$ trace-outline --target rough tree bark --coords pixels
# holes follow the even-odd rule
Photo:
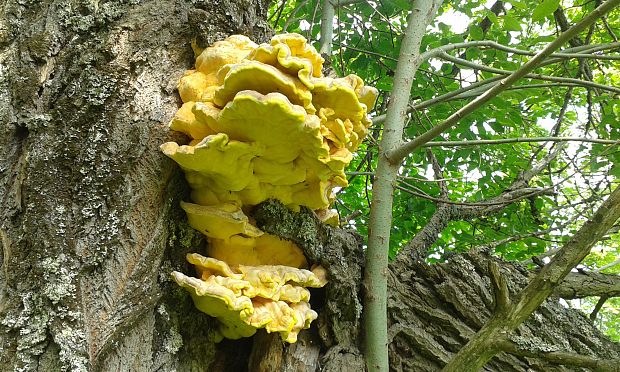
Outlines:
[[[168,278],[171,269],[191,272],[184,264],[184,254],[199,247],[203,239],[185,224],[177,203],[187,194],[179,169],[159,153],[159,145],[173,136],[165,126],[181,102],[174,91],[181,74],[194,63],[190,42],[195,36],[203,47],[236,32],[246,34],[261,42],[271,32],[266,24],[266,1],[106,1],[73,0],[11,1],[0,4],[0,193],[1,197],[0,224],[2,243],[0,285],[0,370],[81,371],[203,370],[213,362],[217,351],[210,335],[212,321],[194,309],[186,294],[173,287]]]
[[[325,289],[314,292],[312,301],[321,316],[294,346],[283,345],[277,337],[260,333],[252,339],[214,343],[214,321],[194,308],[189,296],[169,280],[171,270],[191,272],[183,257],[190,251],[204,252],[205,240],[188,226],[178,203],[188,195],[181,171],[159,152],[159,144],[169,140],[183,140],[167,130],[166,124],[181,103],[174,89],[179,78],[192,65],[191,39],[204,46],[234,33],[242,33],[262,42],[271,32],[265,22],[266,2],[243,0],[197,1],[131,0],[114,2],[9,0],[0,5],[0,263],[0,371],[241,371],[245,370],[286,371],[363,371],[361,350],[361,290],[363,255],[360,238],[350,232],[322,226],[310,212],[294,213],[271,201],[253,211],[260,228],[298,242],[311,260],[327,267],[331,281]],[[429,266],[422,262],[400,261],[391,265],[390,308],[391,363],[394,370],[432,371],[442,366],[484,322],[492,309],[486,261],[495,259],[482,255],[456,256],[444,265]],[[531,350],[577,352],[599,358],[619,358],[620,348],[603,337],[586,318],[549,300],[512,341]],[[488,370],[553,370],[538,360],[501,354],[488,365]],[[524,285],[529,273],[522,268],[500,263],[513,292]]]

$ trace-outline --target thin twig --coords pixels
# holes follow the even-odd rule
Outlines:
[[[594,321],[596,318],[600,310],[609,297],[605,296],[601,296],[595,307],[589,316],[590,320]]]
[[[282,31],[286,32],[291,23],[296,20],[295,16],[300,9],[306,5],[309,1],[310,0],[305,0],[296,6],[296,7],[288,16],[287,20],[283,26]]]
[[[436,57],[443,53],[457,49],[476,47],[487,47],[519,55],[535,56],[536,52],[529,51],[510,47],[491,41],[485,40],[480,41],[474,41],[459,43],[449,44],[427,51],[420,56],[420,59],[425,60]],[[568,48],[557,53],[550,54],[549,57],[558,58],[585,58],[611,60],[619,60],[620,56],[609,56],[592,53],[600,50],[595,50],[588,53],[573,53],[573,48]],[[601,44],[604,48],[613,50],[619,48],[620,48],[620,43],[611,43],[609,44]]]
[[[594,270],[593,271],[597,273],[620,264],[620,258],[618,258],[618,259],[612,262]]]
[[[361,3],[365,3],[367,1],[365,0],[347,0],[333,1],[334,0],[331,1],[334,7],[342,7],[355,4]]]
[[[619,4],[620,0],[608,0],[600,6],[587,15],[579,22],[570,28],[547,46],[540,52],[520,68],[505,78],[482,95],[460,109],[438,125],[407,143],[391,150],[386,155],[392,164],[400,164],[403,158],[424,144],[430,141],[461,120],[522,78],[544,62],[547,57],[560,47],[567,41],[573,38],[595,21]]]
[[[396,185],[395,187],[410,194],[438,203],[471,207],[484,207],[509,204],[535,196],[549,193],[553,191],[553,187],[541,188],[525,188],[513,191],[519,191],[519,193],[525,192],[526,194],[505,200],[494,202],[491,201],[487,202],[460,202],[442,198],[437,198],[423,193],[417,192],[399,185]],[[409,187],[413,187],[413,186],[403,181],[400,182]]]
[[[592,82],[592,81],[570,78],[551,76],[539,74],[526,74],[521,77],[526,78],[548,81],[572,83],[578,85],[591,87],[616,93],[620,93],[620,88],[605,85]],[[513,72],[483,65],[455,57],[452,56],[444,52],[440,54],[441,58],[452,62],[461,65],[474,69],[504,75],[511,75]]]
[[[421,147],[464,147],[468,146],[491,145],[514,143],[550,142],[581,142],[614,145],[620,145],[620,140],[610,140],[576,137],[536,137],[528,138],[520,137],[518,138],[507,138],[501,139],[479,140],[455,141],[435,141],[426,143]]]
[[[504,351],[516,355],[525,357],[542,359],[555,364],[568,365],[586,368],[599,371],[613,371],[620,361],[620,360],[607,360],[597,359],[592,357],[569,352],[551,351],[550,352],[540,351],[535,352],[533,351],[523,349],[511,341],[501,341],[499,344],[499,348]]]

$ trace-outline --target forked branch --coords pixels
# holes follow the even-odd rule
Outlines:
[[[479,370],[497,353],[501,350],[500,343],[507,341],[507,337],[524,321],[528,318],[555,289],[558,285],[570,272],[590,251],[592,247],[601,239],[620,217],[620,186],[613,191],[609,197],[598,209],[594,214],[562,248],[553,258],[549,264],[544,267],[516,297],[509,309],[499,316],[495,314],[479,331],[456,355],[442,371],[468,371]]]
[[[486,92],[463,107],[439,124],[407,143],[391,150],[386,155],[392,164],[398,164],[410,153],[433,139],[457,123],[462,119],[508,88],[535,69],[549,56],[566,42],[574,37],[601,17],[620,4],[620,0],[607,0],[576,24],[563,33],[540,52],[520,68],[500,81]]]

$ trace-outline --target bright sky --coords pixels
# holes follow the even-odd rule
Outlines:
[[[445,12],[435,19],[439,20],[438,21],[450,26],[453,32],[458,33],[462,33],[466,31],[468,25],[470,20],[468,16],[460,12],[454,11],[453,9],[449,9],[449,10]]]

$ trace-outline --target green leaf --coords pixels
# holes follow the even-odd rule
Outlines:
[[[533,12],[532,19],[535,21],[539,21],[552,14],[558,7],[560,3],[560,0],[543,0],[543,2],[536,7]]]
[[[500,123],[496,121],[493,121],[489,122],[489,124],[494,131],[499,134],[501,134],[505,132],[505,126]]]
[[[498,18],[496,14],[489,10],[488,9],[485,13],[485,14],[494,25],[499,26],[499,22]]]
[[[466,51],[466,58],[469,60],[473,60],[478,58],[480,54],[480,49],[476,47],[471,47],[473,48],[467,48]]]
[[[504,29],[508,31],[521,31],[521,24],[518,20],[513,17],[509,15],[507,15],[503,17],[504,25]]]
[[[409,9],[411,5],[409,0],[391,0],[391,1],[396,7],[404,10],[408,10]]]
[[[470,35],[472,40],[482,40],[484,39],[484,35],[483,31],[481,27],[476,25],[470,25],[469,30]]]
[[[451,63],[443,63],[441,67],[441,72],[445,74],[448,74],[452,72],[454,65]]]
[[[526,9],[527,7],[527,5],[520,1],[516,0],[512,0],[508,2],[513,5],[515,8],[522,9]]]
[[[556,36],[552,35],[542,35],[544,36],[539,36],[533,39],[534,42],[539,43],[545,43],[553,41],[556,39]]]
[[[604,161],[593,161],[590,165],[590,169],[595,172],[599,170],[608,165],[608,163],[607,162],[603,160]]]
[[[389,78],[382,78],[384,79],[380,79],[375,85],[376,88],[380,90],[387,91],[391,91],[392,87],[392,80]]]
[[[448,38],[449,42],[450,43],[459,43],[464,42],[462,35],[458,34],[460,35],[454,35]]]

